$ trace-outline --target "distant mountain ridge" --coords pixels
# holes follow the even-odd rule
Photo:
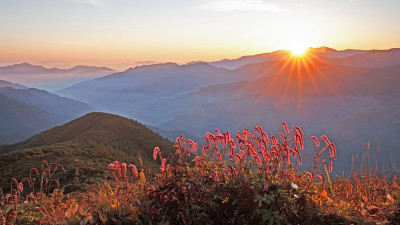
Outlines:
[[[181,66],[173,63],[152,65],[133,68],[125,71],[89,81],[83,82],[68,88],[54,92],[60,95],[81,100],[101,110],[105,110],[109,112],[135,118],[135,112],[145,104],[163,98],[173,98],[199,89],[213,83],[228,83],[233,81],[243,79],[240,75],[231,76],[231,71],[227,69],[215,67],[204,63],[199,63]],[[147,123],[146,120],[141,122]]]
[[[0,88],[5,87],[11,87],[15,89],[27,89],[28,87],[21,85],[17,83],[13,83],[8,81],[2,80],[0,80]]]
[[[115,71],[109,68],[105,67],[86,66],[80,65],[68,69],[50,68],[46,68],[42,66],[29,64],[30,63],[21,63],[12,65],[0,67],[0,78],[8,81],[21,83],[28,86],[33,86],[39,88],[44,88],[48,90],[61,88],[62,87],[67,87],[76,83],[86,80],[114,73]]]
[[[355,49],[337,50],[325,46],[317,48],[308,48],[308,54],[322,58],[334,58],[333,62],[337,64],[349,66],[362,67],[368,66],[371,67],[383,67],[395,65],[399,63],[400,55],[400,48],[395,48],[384,50],[359,50]],[[208,63],[212,65],[229,69],[234,70],[246,65],[256,63],[267,61],[273,61],[288,57],[291,52],[284,50],[280,50],[274,52],[245,56],[235,59],[226,59]]]
[[[65,71],[65,70],[60,69],[56,68],[46,68],[42,66],[29,64],[30,63],[21,63],[17,64],[7,66],[1,67],[0,68],[0,74],[14,74],[33,73],[57,73]]]
[[[26,73],[61,73],[69,71],[70,72],[83,72],[89,70],[96,70],[103,71],[114,72],[114,70],[106,67],[86,66],[82,65],[78,65],[73,67],[69,69],[49,68],[45,68],[45,67],[39,65],[35,65],[28,63],[24,62],[26,63],[22,63],[6,66],[0,67],[0,74],[7,73],[13,74]]]
[[[333,61],[337,64],[350,66],[361,67],[381,68],[386,67],[393,66],[400,63],[400,48],[392,48],[394,49],[382,50],[374,50],[368,51],[364,53],[351,56]]]

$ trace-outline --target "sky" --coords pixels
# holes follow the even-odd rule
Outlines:
[[[197,60],[212,61],[274,51],[281,49],[289,49],[295,45],[306,45],[312,47],[328,46],[337,49],[388,49],[400,46],[400,0],[156,0],[0,0],[0,64],[27,62],[45,65],[69,66],[79,64],[104,65],[128,65],[145,61],[184,63]]]

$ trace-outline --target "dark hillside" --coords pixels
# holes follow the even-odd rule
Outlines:
[[[50,163],[58,163],[64,166],[66,170],[66,174],[60,177],[62,184],[67,184],[67,191],[73,191],[68,188],[75,185],[77,176],[80,183],[79,187],[86,187],[99,181],[111,175],[107,170],[107,164],[116,160],[130,164],[135,164],[139,170],[148,165],[154,173],[160,165],[152,159],[152,155],[154,147],[159,146],[168,152],[172,152],[173,143],[153,132],[138,122],[122,117],[110,114],[96,112],[88,114],[61,126],[55,127],[32,137],[26,141],[11,145],[1,146],[0,151],[5,154],[0,155],[0,170],[4,171],[0,174],[0,185],[5,191],[9,186],[9,182],[12,177],[21,178],[25,176],[29,176],[29,170],[33,167],[40,168],[42,160],[46,160]]]

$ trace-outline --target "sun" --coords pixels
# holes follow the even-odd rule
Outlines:
[[[287,46],[287,50],[289,50],[292,56],[299,57],[304,56],[309,48],[310,47],[308,43],[305,38],[300,35],[295,35],[295,36],[290,38],[287,43],[286,46]]]
[[[308,47],[309,46],[298,44],[294,45],[292,45],[288,50],[290,51],[293,56],[301,56],[305,55],[306,51],[307,53]]]

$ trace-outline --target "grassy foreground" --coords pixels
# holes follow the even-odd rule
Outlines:
[[[284,121],[279,134],[271,137],[258,126],[252,131],[246,129],[233,135],[215,130],[214,134],[206,133],[203,147],[181,136],[176,139],[176,153],[167,155],[157,147],[153,150],[153,158],[162,164],[156,174],[148,168],[138,171],[135,165],[129,165],[115,161],[107,166],[115,180],[105,181],[82,193],[65,194],[54,174],[64,172],[62,165],[43,162],[41,168],[32,168],[26,178],[19,180],[11,179],[11,193],[0,193],[0,224],[159,224],[163,225],[176,224],[400,224],[400,187],[395,174],[389,177],[365,167],[351,173],[349,177],[330,177],[336,157],[336,149],[326,136],[311,138],[318,149],[315,153],[312,166],[309,171],[301,171],[298,167],[302,164],[301,153],[304,147],[304,136],[299,126],[289,130]]]

